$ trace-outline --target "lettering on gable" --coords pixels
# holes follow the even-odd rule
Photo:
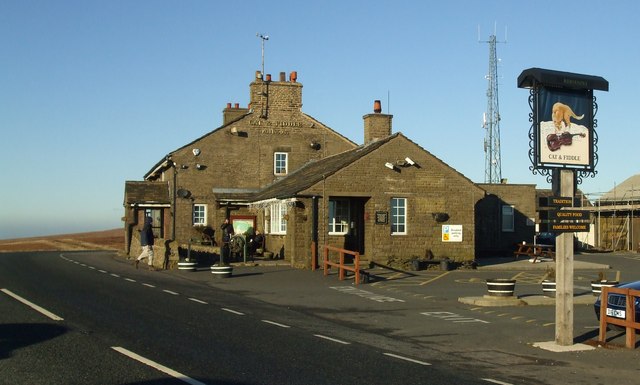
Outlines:
[[[304,127],[306,125],[302,122],[288,121],[268,120],[258,119],[254,119],[249,122],[257,132],[261,134],[276,135],[288,135],[299,132],[299,129]],[[312,127],[312,124],[307,124],[307,126]]]

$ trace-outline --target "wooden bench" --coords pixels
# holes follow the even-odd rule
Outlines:
[[[518,243],[514,252],[514,258],[517,260],[519,256],[525,256],[533,260],[530,262],[536,262],[539,258],[544,257],[548,258],[555,259],[555,253],[553,249],[555,247],[548,245],[535,244],[523,243]]]

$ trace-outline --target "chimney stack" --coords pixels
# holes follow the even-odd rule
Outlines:
[[[391,135],[392,131],[392,119],[393,115],[386,114],[382,114],[382,109],[380,100],[374,100],[374,113],[365,115],[363,116],[364,124],[364,144],[367,144],[371,142],[385,138]]]
[[[226,107],[223,111],[223,125],[224,125],[232,121],[237,119],[250,111],[248,108],[240,108],[239,103],[235,103],[232,108],[232,103],[226,103]]]

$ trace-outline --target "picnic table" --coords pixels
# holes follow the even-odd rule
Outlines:
[[[518,243],[514,252],[514,257],[516,260],[520,256],[526,256],[530,258],[532,263],[538,262],[538,258],[548,258],[555,259],[554,246],[548,245],[538,244],[522,243]]]

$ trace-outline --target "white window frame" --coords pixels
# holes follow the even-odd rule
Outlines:
[[[192,222],[194,226],[207,226],[207,204],[193,204],[192,211]]]
[[[330,199],[329,202],[328,225],[328,231],[330,235],[344,235],[349,232],[350,214],[350,202],[346,199]]]
[[[288,175],[288,152],[274,152],[274,175]]]
[[[285,235],[287,231],[287,222],[285,218],[288,208],[286,202],[279,202],[270,204],[270,229],[269,234],[276,234]]]
[[[390,222],[391,226],[391,235],[407,235],[407,217],[408,213],[407,206],[408,205],[407,198],[391,198],[390,206],[391,208],[391,218]],[[400,201],[403,205],[399,205]]]
[[[515,210],[513,205],[502,205],[501,210],[501,222],[502,232],[515,232]]]

